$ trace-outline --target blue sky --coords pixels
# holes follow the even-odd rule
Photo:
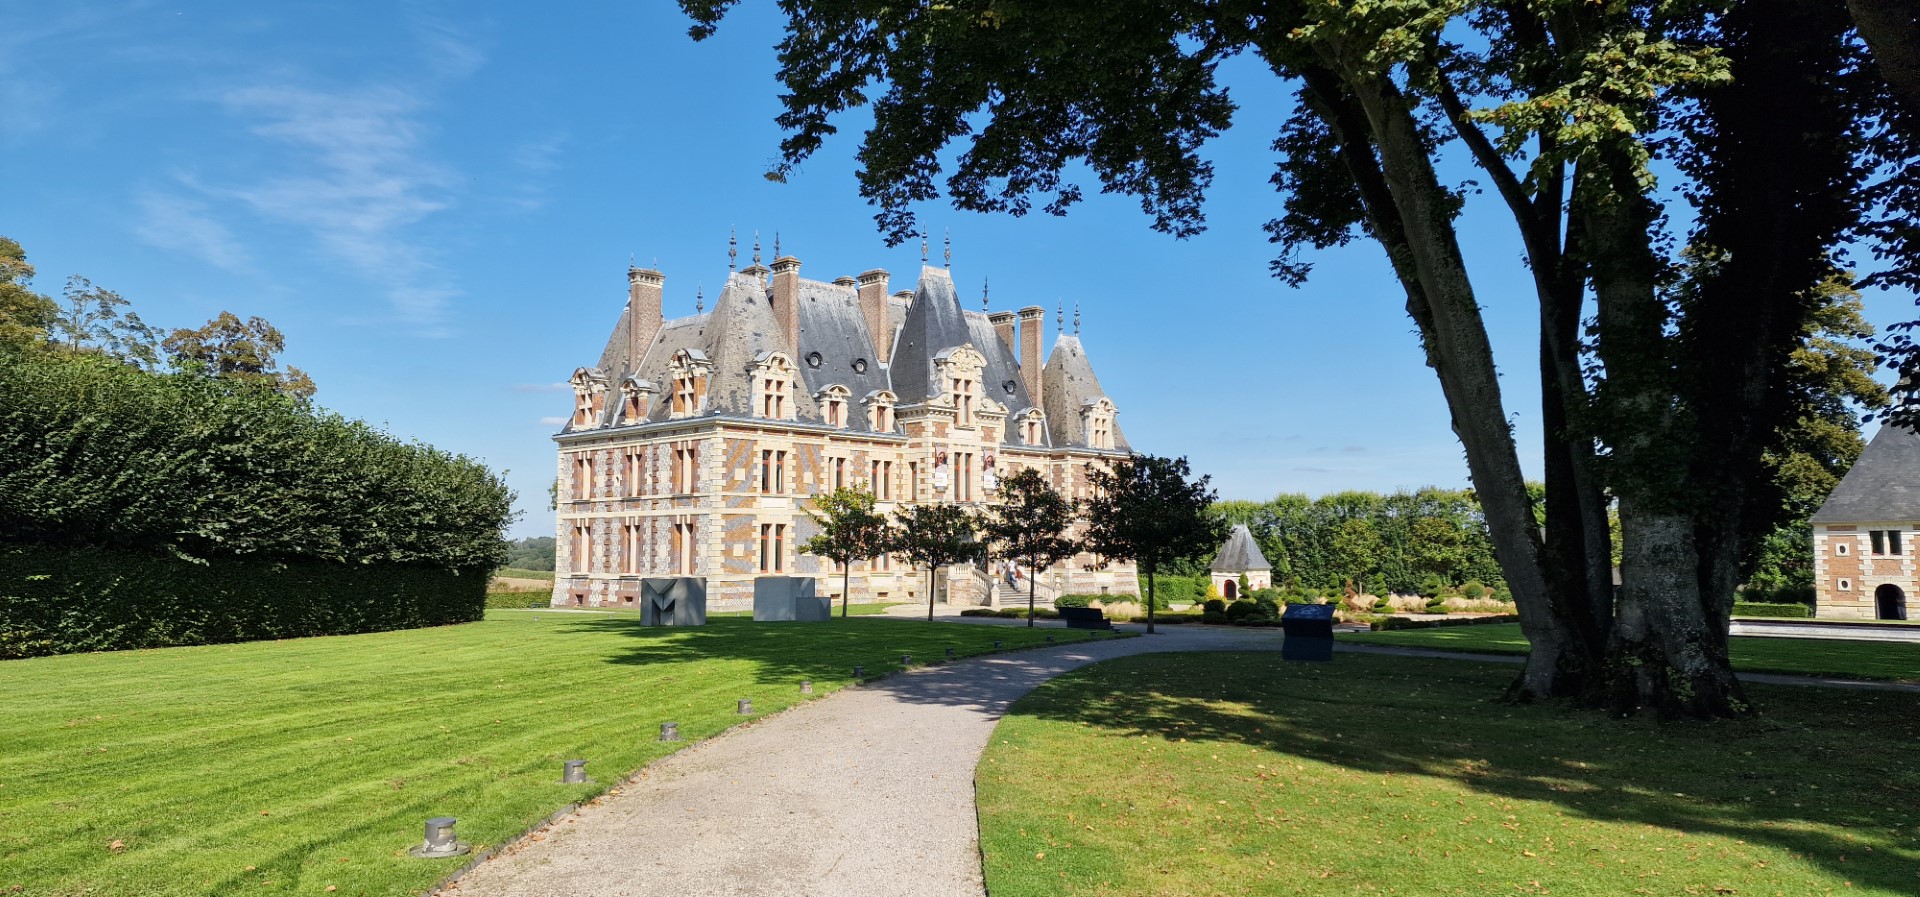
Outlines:
[[[885,248],[851,174],[860,116],[786,185],[764,179],[778,140],[772,3],[737,9],[717,38],[695,45],[672,4],[197,3],[47,4],[0,0],[0,232],[23,243],[47,293],[76,273],[124,294],[150,324],[195,326],[223,310],[266,317],[288,334],[285,360],[312,373],[321,405],[505,469],[525,512],[514,534],[552,534],[545,489],[555,467],[549,436],[570,404],[560,382],[597,356],[624,302],[628,258],[665,271],[668,317],[692,313],[696,288],[724,282],[728,228],[739,228],[743,263],[757,229],[769,259],[774,236],[820,280],[882,266],[910,284],[920,247]],[[1400,293],[1377,247],[1365,241],[1319,255],[1312,282],[1295,291],[1269,278],[1263,222],[1277,214],[1269,144],[1289,109],[1285,89],[1249,59],[1222,70],[1240,106],[1233,129],[1206,150],[1218,167],[1204,235],[1180,242],[1153,232],[1132,199],[1094,194],[1067,218],[980,216],[929,205],[922,221],[953,236],[954,276],[968,297],[990,278],[994,308],[1080,306],[1083,340],[1137,450],[1189,457],[1230,498],[1264,499],[1278,492],[1465,485],[1465,466],[1433,374],[1422,363]],[[1506,379],[1506,401],[1530,471],[1539,470],[1532,297],[1512,226],[1485,197],[1471,205],[1462,229]],[[1869,318],[1881,327],[1913,314],[1907,296],[1869,295]]]

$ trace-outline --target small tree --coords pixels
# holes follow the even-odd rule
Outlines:
[[[937,568],[971,558],[980,550],[975,535],[978,523],[973,515],[958,505],[944,504],[922,504],[896,509],[886,545],[890,551],[926,565],[928,570],[928,621],[933,619],[934,581]]]
[[[77,275],[70,278],[63,292],[64,302],[52,321],[51,334],[66,351],[76,353],[84,351],[97,352],[146,370],[154,370],[159,360],[156,344],[156,331],[144,323],[137,313],[128,310],[129,302],[115,292],[96,286],[85,278]]]
[[[848,615],[851,564],[855,559],[871,558],[885,552],[888,534],[886,517],[875,512],[875,498],[871,492],[849,487],[835,490],[815,498],[807,514],[820,526],[820,533],[807,540],[800,548],[801,552],[831,559],[843,567],[842,618]]]
[[[279,392],[302,399],[310,398],[317,390],[312,380],[302,369],[289,366],[283,371],[279,369],[277,357],[285,348],[284,334],[264,319],[256,316],[243,321],[231,313],[224,311],[200,329],[175,329],[161,344],[173,365],[181,370],[197,370],[209,376],[263,384]]]
[[[1114,463],[1109,470],[1091,469],[1090,476],[1093,495],[1085,504],[1088,527],[1085,539],[1087,549],[1102,557],[1133,560],[1147,578],[1148,633],[1154,632],[1154,573],[1166,562],[1212,550],[1224,540],[1227,531],[1223,519],[1209,511],[1215,497],[1206,475],[1193,480],[1186,458],[1171,459],[1148,455],[1135,455]]]
[[[1054,489],[1036,469],[1029,468],[1018,471],[1000,482],[1000,504],[991,507],[981,516],[980,525],[987,542],[1001,555],[1018,560],[1023,559],[1028,563],[1029,606],[1027,620],[1033,627],[1037,572],[1075,554],[1076,546],[1064,534],[1073,524],[1073,503]]]

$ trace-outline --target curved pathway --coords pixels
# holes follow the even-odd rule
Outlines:
[[[983,894],[973,782],[976,763],[995,725],[1011,703],[1048,679],[1089,663],[1137,653],[1202,650],[1278,650],[1278,632],[1169,627],[1155,636],[1036,649],[926,667],[837,693],[689,748],[657,763],[599,804],[585,807],[467,872],[443,892],[468,897],[763,895],[838,897],[948,897]]]

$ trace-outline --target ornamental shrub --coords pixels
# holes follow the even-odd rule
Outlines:
[[[1208,609],[1201,616],[1201,622],[1208,624],[1225,624],[1229,622],[1225,612]]]
[[[1064,607],[1083,608],[1090,606],[1091,602],[1101,596],[1094,596],[1082,594],[1064,594],[1057,597],[1053,603],[1056,608]]]
[[[1807,605],[1798,603],[1768,603],[1735,601],[1731,614],[1736,617],[1783,618],[1808,618],[1812,615]]]
[[[1486,596],[1488,590],[1484,584],[1477,580],[1470,580],[1461,586],[1460,590],[1462,597],[1472,600]]]
[[[1260,606],[1255,602],[1247,599],[1240,599],[1227,606],[1225,613],[1228,620],[1236,622],[1258,611]]]
[[[1222,614],[1226,611],[1227,605],[1223,599],[1215,598],[1206,601],[1203,606],[1203,613],[1218,613]]]

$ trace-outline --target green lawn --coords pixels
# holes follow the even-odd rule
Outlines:
[[[1799,639],[1764,637],[1733,637],[1730,648],[1734,667],[1739,671],[1818,675],[1867,679],[1920,681],[1920,644],[1819,639]],[[1486,653],[1527,654],[1529,648],[1518,624],[1507,623],[1406,630],[1338,634],[1340,641]]]
[[[952,645],[963,655],[1040,642],[1048,633],[1068,642],[1080,634],[865,619],[809,624],[762,624],[727,618],[689,629],[643,628],[633,616],[504,611],[476,624],[365,635],[0,661],[0,895],[174,895],[282,893],[353,895],[417,895],[462,861],[405,858],[428,816],[455,815],[460,836],[481,846],[500,843],[569,802],[589,798],[675,747],[656,741],[660,722],[677,721],[688,740],[709,737],[738,722],[735,700],[749,697],[762,715],[802,701],[797,683],[811,678],[817,696],[848,685],[854,663],[872,676],[896,670],[901,652],[931,661]],[[560,762],[584,757],[597,786],[560,786]]]
[[[1666,724],[1546,706],[1509,706],[1494,701],[1513,673],[1479,663],[1347,654],[1328,664],[1288,664],[1272,653],[1147,654],[1090,666],[1052,681],[1016,704],[997,729],[976,776],[987,884],[994,897],[1177,895],[1772,895],[1920,893],[1920,695],[1756,686],[1767,715],[1744,723]]]

